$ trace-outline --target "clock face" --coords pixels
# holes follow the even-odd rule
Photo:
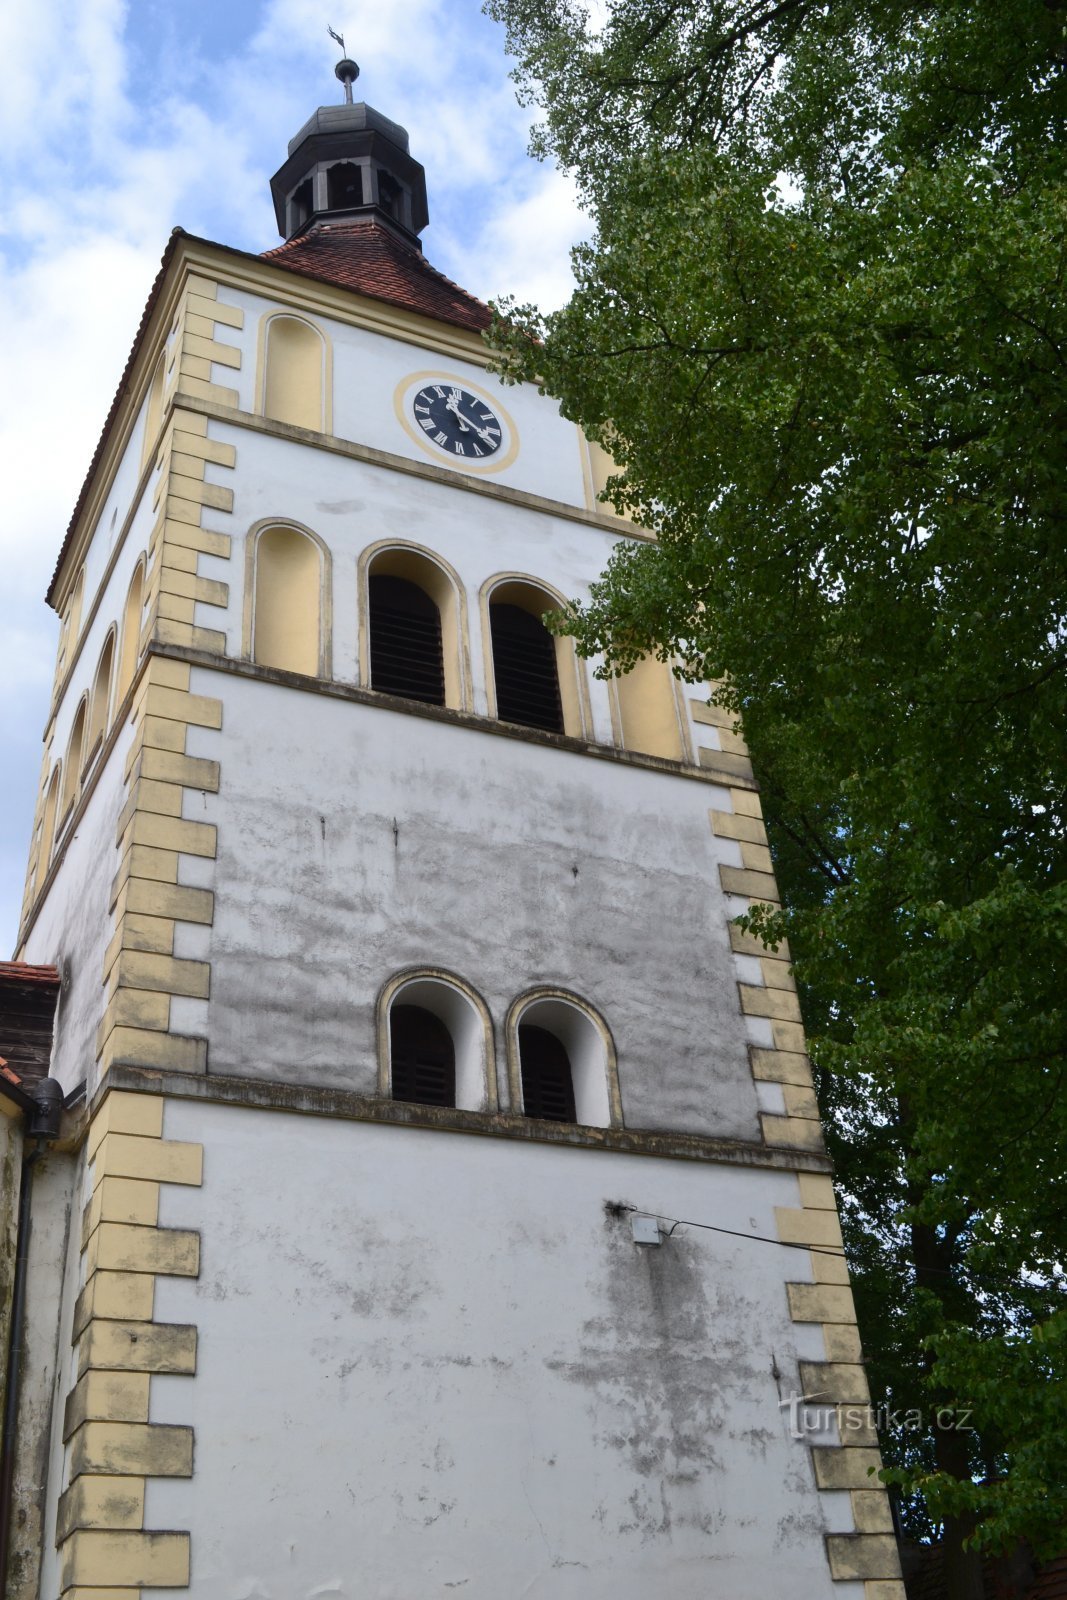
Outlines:
[[[500,449],[503,437],[502,425],[487,402],[463,387],[445,382],[427,382],[412,395],[411,404],[414,421],[429,442],[450,458],[474,461],[487,460]]]

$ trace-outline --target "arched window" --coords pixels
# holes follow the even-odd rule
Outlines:
[[[58,805],[62,773],[62,763],[57,763],[52,773],[46,796],[39,840],[35,882],[35,894],[40,891],[49,868],[54,843]]]
[[[462,589],[457,574],[437,557],[415,546],[382,543],[365,550],[360,560],[360,589],[365,598],[365,625],[361,630],[361,680],[377,690],[422,702],[467,710],[471,709],[469,656]]]
[[[322,335],[314,326],[300,318],[288,316],[272,316],[267,323],[263,406],[264,414],[281,422],[320,432],[326,428],[324,400],[326,349]]]
[[[86,760],[90,757],[102,740],[107,729],[114,647],[114,632],[110,631],[98,663],[91,696],[86,741]]]
[[[117,706],[122,703],[133,681],[140,652],[140,637],[143,607],[144,561],[138,563],[130,582],[124,607],[116,699]]]
[[[626,675],[616,680],[624,746],[628,749],[679,761],[685,759],[684,748],[673,675],[668,664],[647,655]]]
[[[524,580],[493,580],[482,590],[486,625],[492,653],[490,711],[504,721],[581,738],[586,728],[580,676],[572,640],[551,635],[541,619],[545,613],[559,609],[561,602],[543,588]]]
[[[309,176],[293,192],[289,199],[290,214],[288,231],[291,235],[308,221],[314,209],[313,184]]]
[[[389,216],[398,221],[402,221],[402,212],[403,192],[401,186],[389,173],[379,168],[376,174],[379,207]]]
[[[571,1067],[565,1046],[554,1034],[532,1024],[522,1024],[518,1029],[523,1111],[525,1116],[565,1122],[577,1121]]]
[[[394,1003],[390,1011],[390,1049],[392,1097],[397,1100],[437,1106],[455,1106],[455,1053],[452,1039],[448,1029],[440,1019],[420,1006]]]
[[[318,543],[305,533],[287,525],[264,528],[255,540],[251,635],[251,658],[260,664],[311,676],[327,676],[323,634],[324,555]]]
[[[370,666],[370,686],[383,692],[436,705],[445,705],[445,684],[440,610],[431,597],[412,580],[383,573],[372,573],[369,578]]]
[[[329,167],[327,174],[328,209],[335,210],[363,206],[363,189],[362,172],[359,166],[348,162],[342,162]]]
[[[609,1030],[596,1012],[582,999],[560,990],[538,989],[517,999],[510,1009],[507,1026],[508,1071],[512,1105],[527,1116],[601,1127],[621,1125],[622,1118],[615,1051]]]
[[[84,696],[78,707],[68,742],[64,763],[64,775],[60,805],[60,821],[65,823],[79,792],[83,755],[87,708],[87,702]]]
[[[484,1000],[459,977],[442,969],[425,969],[400,973],[386,983],[378,999],[379,1091],[385,1096],[453,1106],[470,1111],[496,1110],[498,1104],[491,1019]],[[425,1085],[428,1074],[432,1092],[448,1097],[430,1099]]]

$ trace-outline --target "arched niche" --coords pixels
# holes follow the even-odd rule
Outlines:
[[[268,523],[254,530],[250,537],[246,614],[246,653],[259,664],[310,676],[329,677],[329,554],[324,544],[308,530],[288,523]]]
[[[618,511],[610,501],[601,498],[610,479],[619,475],[621,470],[610,454],[598,442],[586,440],[589,465],[589,482],[591,493],[591,508],[604,514],[621,517],[633,523],[634,519],[628,510]]]
[[[511,622],[509,613],[522,612],[539,626],[530,630],[531,655],[539,661],[540,651],[550,643],[553,652],[562,723],[556,730],[577,738],[587,738],[592,724],[586,682],[572,640],[568,637],[548,635],[541,622],[544,614],[562,608],[566,603],[562,596],[523,574],[495,576],[483,587],[481,597],[483,635],[489,714],[495,718],[501,715],[494,636],[500,641],[505,631],[494,625],[494,607],[501,607],[501,614]],[[506,631],[506,642],[512,659],[523,648],[523,634],[519,628],[510,625]],[[527,726],[547,727],[546,721],[527,721],[521,714],[506,718]]]
[[[304,318],[286,314],[273,314],[266,317],[263,338],[262,410],[265,415],[281,422],[319,432],[329,432],[331,426],[329,392],[330,365],[328,341],[320,329]]]
[[[121,705],[133,682],[140,653],[140,639],[144,594],[144,559],[138,562],[130,581],[124,605],[116,693],[116,707]]]
[[[62,762],[57,762],[52,772],[46,793],[39,838],[35,878],[34,893],[39,893],[50,866],[55,837],[62,773]]]
[[[88,697],[83,695],[77,709],[68,742],[64,759],[64,774],[59,807],[60,825],[65,824],[79,793],[85,740],[85,733],[87,717]]]
[[[115,639],[115,632],[113,628],[109,633],[98,661],[89,703],[89,711],[85,743],[85,762],[90,760],[102,742],[108,726]]]
[[[148,390],[145,419],[141,464],[143,469],[156,447],[163,418],[166,369],[166,349],[160,353],[153,371]]]
[[[498,1104],[491,1019],[487,1006],[475,990],[462,979],[442,968],[410,969],[391,978],[382,989],[378,1004],[379,1093],[387,1097],[392,1094],[392,1080],[390,1016],[393,1006],[417,1007],[435,1017],[448,1031],[455,1053],[455,1107],[473,1111],[496,1111]]]
[[[372,657],[371,579],[377,577],[393,578],[416,586],[436,607],[440,620],[444,705],[453,709],[471,710],[469,651],[464,590],[454,569],[433,553],[415,544],[382,541],[363,551],[358,566],[360,633],[360,680],[374,688]]]
[[[57,692],[65,670],[73,659],[80,631],[80,627],[85,577],[84,566],[79,572],[63,615],[59,646],[57,654],[56,687]]]
[[[520,1033],[526,1026],[549,1034],[564,1048],[570,1067],[576,1120],[579,1125],[601,1127],[622,1126],[622,1111],[615,1051],[609,1028],[596,1010],[579,997],[563,990],[543,988],[526,992],[511,1005],[507,1021],[507,1048],[509,1088],[512,1111],[524,1111]]]
[[[618,701],[622,742],[627,749],[678,761],[688,760],[687,746],[675,678],[669,664],[651,656],[644,656],[628,674],[613,680]]]

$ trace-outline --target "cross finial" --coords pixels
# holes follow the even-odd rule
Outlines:
[[[345,98],[345,104],[353,103],[352,85],[359,75],[359,67],[356,62],[347,56],[344,37],[327,24],[327,31],[332,39],[340,46],[344,58],[335,66],[335,76],[344,84]]]

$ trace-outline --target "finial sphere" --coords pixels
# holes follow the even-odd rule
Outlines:
[[[346,57],[336,64],[335,75],[342,83],[350,84],[358,78],[360,70],[358,64],[353,60]]]

